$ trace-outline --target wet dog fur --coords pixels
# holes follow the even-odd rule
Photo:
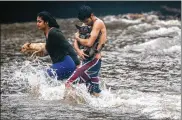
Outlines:
[[[21,50],[20,51],[25,54],[31,54],[31,57],[35,57],[33,56],[37,55],[37,53],[38,53],[45,50],[45,44],[47,43],[25,43],[21,48]]]

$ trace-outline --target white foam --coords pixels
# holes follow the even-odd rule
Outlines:
[[[112,16],[107,16],[103,18],[104,22],[106,23],[119,22],[126,24],[137,24],[141,23],[141,20],[139,19],[135,20],[131,20],[123,19],[122,17],[111,15]]]
[[[170,53],[177,52],[181,52],[181,46],[177,45],[173,46],[167,49],[164,49],[164,52]]]
[[[160,27],[165,27],[176,26],[181,27],[181,22],[178,20],[170,20],[166,21],[162,20],[158,20],[156,23],[156,24],[162,26]]]
[[[117,16],[111,15],[104,17],[103,19],[105,23],[109,23],[112,22],[117,21],[119,20],[115,17]]]
[[[46,100],[58,100],[63,99],[64,95],[65,87],[65,85],[63,84],[59,86],[49,87],[51,86],[42,86],[39,91],[40,93],[39,99]]]
[[[167,35],[171,33],[175,33],[179,31],[180,31],[182,30],[177,27],[171,27],[169,28],[161,28],[157,30],[153,30],[145,32],[144,35],[153,37],[156,36],[154,37],[158,36],[162,36]]]

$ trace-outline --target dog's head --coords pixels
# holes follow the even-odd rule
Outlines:
[[[91,27],[89,26],[81,26],[75,25],[76,27],[79,31],[79,37],[85,39],[90,37]]]
[[[25,43],[21,48],[21,50],[20,51],[24,53],[25,51],[26,53],[26,51],[31,49],[30,46],[31,43]]]

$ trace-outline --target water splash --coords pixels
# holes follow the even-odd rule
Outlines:
[[[65,91],[65,87],[64,82],[56,80],[56,76],[55,78],[52,78],[45,74],[44,68],[45,69],[49,66],[42,62],[38,60],[33,62],[27,61],[23,62],[21,67],[20,68],[20,69],[15,71],[13,79],[14,81],[18,81],[18,84],[24,84],[24,87],[29,89],[28,91],[30,95],[38,97],[38,99],[43,100],[60,100],[64,98]],[[101,88],[102,90],[100,97],[96,98],[96,97],[90,95],[87,91],[85,84],[82,84],[78,86],[75,86],[75,91],[76,95],[83,98],[86,102],[86,104],[88,104],[95,107],[114,107],[121,104],[120,99],[119,97],[115,98],[117,97],[113,94],[111,92],[108,88],[108,91],[105,86],[105,88]]]

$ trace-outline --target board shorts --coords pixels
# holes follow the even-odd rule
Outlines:
[[[88,88],[88,92],[93,93],[93,92],[98,93],[102,92],[101,91],[99,87],[99,77],[98,77],[101,66],[101,59],[94,58],[90,60],[84,60],[81,66],[74,71],[74,72],[69,78],[67,82],[74,83],[72,84],[77,83],[82,84],[80,83],[85,83],[87,88]]]

